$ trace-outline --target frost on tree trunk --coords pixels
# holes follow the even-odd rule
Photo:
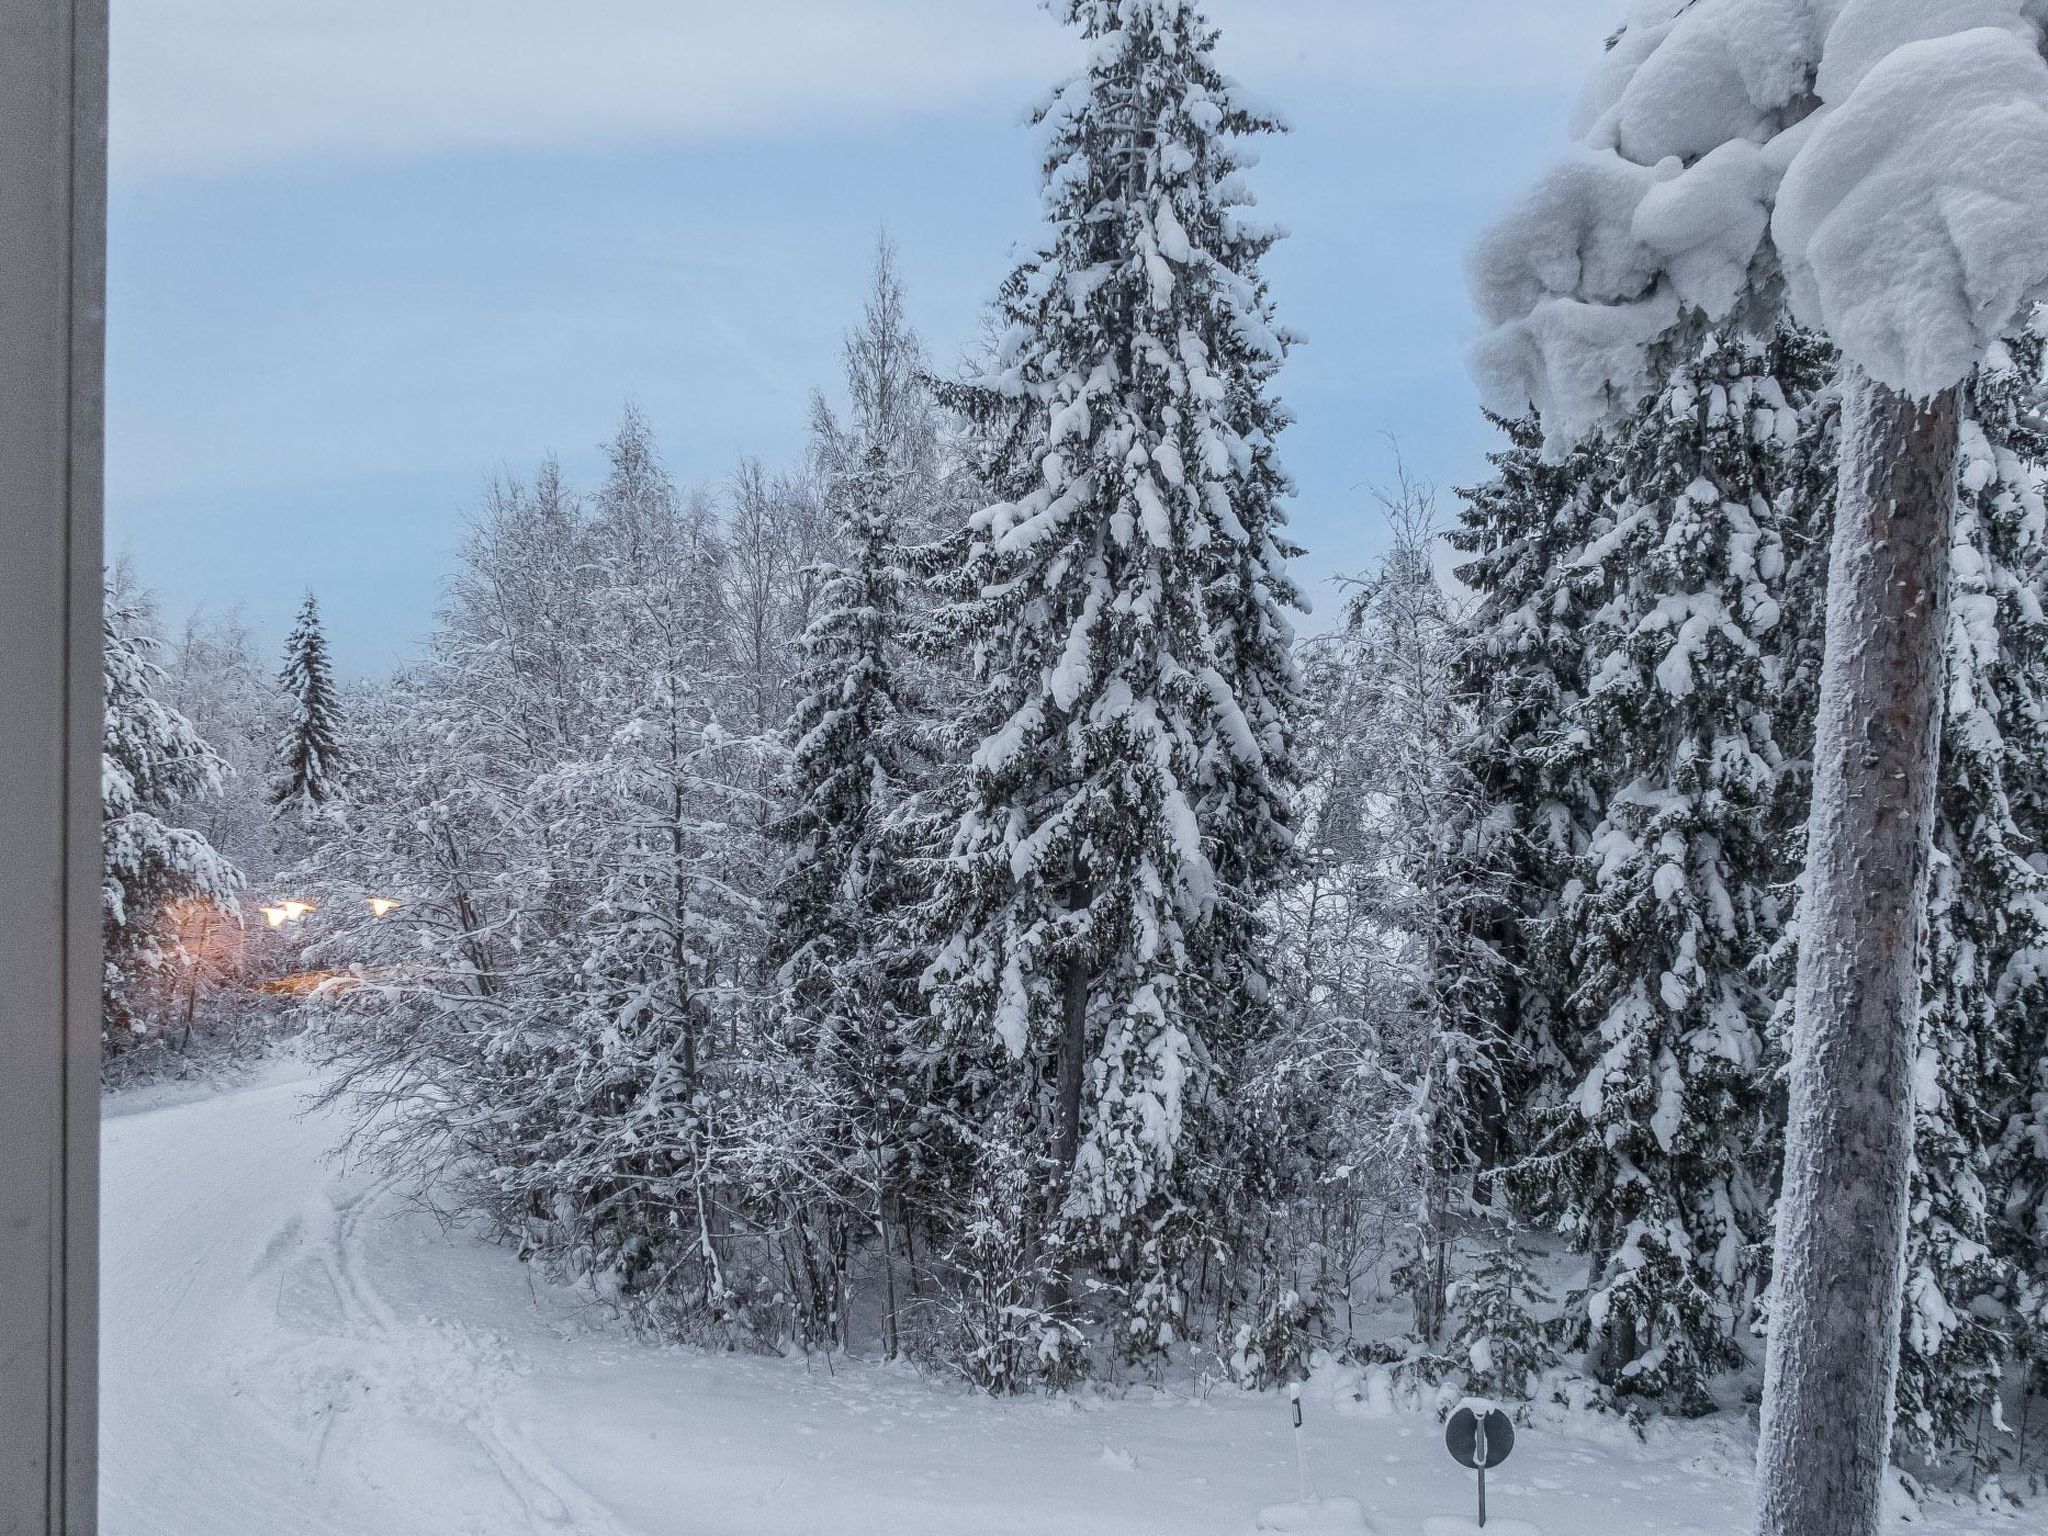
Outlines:
[[[1788,1137],[1759,1455],[1757,1536],[1876,1536],[1892,1420],[1905,1244],[1920,941],[1933,830],[1958,415],[1954,388],[1921,404],[1846,368],[1844,442],[1831,568],[1807,878],[1798,966]]]

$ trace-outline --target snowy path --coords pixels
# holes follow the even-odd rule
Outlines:
[[[105,1124],[104,1527],[107,1536],[823,1536],[1241,1536],[1258,1508],[1293,1496],[1295,1472],[1284,1403],[1218,1390],[1205,1403],[1146,1393],[1118,1401],[992,1403],[882,1368],[725,1358],[638,1345],[569,1294],[531,1288],[528,1270],[503,1251],[448,1234],[370,1180],[323,1159],[336,1127],[300,1117],[304,1083],[284,1077],[219,1097],[113,1115]],[[1647,1446],[1612,1424],[1529,1431],[1493,1485],[1492,1511],[1561,1536],[1733,1536],[1746,1527],[1746,1451],[1723,1426],[1659,1430]],[[1426,1516],[1465,1511],[1470,1492],[1444,1457],[1432,1417],[1342,1415],[1311,1396],[1314,1466],[1323,1492],[1358,1496],[1384,1536],[1421,1533]],[[2016,1531],[2029,1522],[1947,1509],[1911,1529]]]

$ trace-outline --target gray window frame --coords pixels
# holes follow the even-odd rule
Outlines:
[[[0,1536],[90,1536],[96,1527],[97,1162],[100,933],[99,763],[107,28],[106,0],[0,0]]]

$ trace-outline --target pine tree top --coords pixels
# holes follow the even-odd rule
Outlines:
[[[285,701],[286,725],[277,749],[277,770],[272,790],[273,804],[282,807],[295,804],[307,811],[333,797],[341,764],[342,711],[331,668],[317,601],[309,591],[286,643],[286,658],[278,680]]]

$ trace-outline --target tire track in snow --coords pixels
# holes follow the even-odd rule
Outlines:
[[[364,1346],[364,1355],[379,1362],[384,1372],[365,1381],[365,1394],[385,1417],[451,1423],[471,1437],[537,1536],[569,1529],[586,1536],[635,1536],[604,1506],[520,1431],[505,1412],[505,1399],[519,1389],[519,1376],[501,1343],[458,1324],[402,1320],[377,1287],[366,1262],[365,1218],[389,1217],[399,1204],[388,1183],[380,1180],[353,1192],[322,1191],[332,1215],[318,1257],[332,1284],[345,1337]]]

